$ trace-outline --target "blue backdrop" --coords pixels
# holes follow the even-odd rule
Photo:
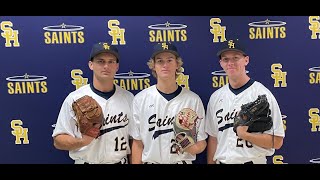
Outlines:
[[[197,93],[202,98],[205,108],[210,96],[214,91],[226,84],[228,80],[222,70],[215,55],[221,42],[233,37],[237,37],[247,45],[247,52],[250,57],[250,63],[247,69],[250,76],[261,82],[273,92],[281,108],[286,134],[283,147],[267,160],[269,164],[295,163],[317,163],[320,158],[319,131],[320,122],[319,113],[320,67],[318,58],[320,53],[320,29],[319,16],[258,16],[203,16],[199,17],[187,16],[91,16],[87,17],[75,16],[0,16],[1,27],[0,50],[1,59],[0,76],[1,111],[0,116],[0,145],[2,149],[0,156],[0,163],[44,163],[48,164],[59,163],[74,163],[69,157],[67,151],[61,151],[54,148],[51,135],[62,103],[68,93],[91,81],[92,74],[87,65],[92,44],[102,41],[112,42],[120,50],[120,69],[116,77],[115,83],[135,94],[143,89],[148,87],[156,82],[146,64],[151,55],[153,45],[158,42],[165,41],[171,41],[178,47],[184,62],[183,66],[184,71],[177,80],[179,84]],[[206,163],[206,153],[199,155],[196,163]]]

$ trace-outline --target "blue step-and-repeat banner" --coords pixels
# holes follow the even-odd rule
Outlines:
[[[51,135],[63,100],[70,92],[92,81],[92,73],[87,64],[92,44],[102,41],[108,41],[117,46],[120,52],[120,67],[114,83],[136,94],[138,92],[156,83],[146,63],[151,56],[153,45],[158,42],[167,41],[173,42],[180,52],[184,62],[183,66],[184,70],[177,79],[178,84],[195,92],[201,97],[206,108],[210,95],[217,89],[228,83],[228,79],[220,66],[216,53],[222,41],[237,37],[247,45],[247,52],[250,57],[250,63],[247,67],[249,75],[269,88],[277,99],[282,112],[282,118],[286,133],[283,147],[267,159],[269,164],[299,164],[320,163],[320,111],[320,16],[202,16],[198,17],[188,16],[7,16],[0,16],[0,57],[1,61],[0,72],[0,89],[1,99],[0,122],[0,163],[18,164],[41,163],[49,164],[68,163],[74,163],[69,157],[68,152],[55,149]],[[206,152],[199,154],[196,163],[206,163]]]

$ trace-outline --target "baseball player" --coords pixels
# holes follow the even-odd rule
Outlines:
[[[154,46],[154,51],[148,63],[154,77],[157,78],[157,84],[141,91],[134,97],[133,104],[133,121],[130,121],[129,134],[133,137],[132,150],[132,163],[139,164],[191,164],[196,158],[196,154],[201,153],[205,148],[207,135],[204,131],[204,125],[205,111],[201,100],[198,95],[191,91],[177,85],[176,79],[181,71],[182,60],[176,48],[173,44],[165,43],[159,43]],[[196,112],[199,119],[196,124],[197,134],[197,142],[188,148],[182,153],[178,153],[173,128],[173,123],[177,114],[184,108],[189,108]]]
[[[128,91],[121,88],[113,83],[114,77],[119,68],[119,54],[116,47],[103,42],[101,42],[94,45],[90,55],[90,59],[88,63],[89,67],[93,72],[93,83],[85,85],[69,94],[63,102],[52,136],[54,140],[54,145],[57,149],[69,151],[70,158],[74,159],[76,164],[127,164],[128,162],[127,155],[131,153],[129,145],[128,125],[130,120],[132,120],[132,113],[131,108],[134,95]],[[72,103],[85,95],[93,97],[101,107],[103,112],[104,118],[102,126],[100,130],[100,135],[96,138],[91,137],[80,133],[79,129],[76,124],[77,120],[74,112],[72,108]]]
[[[221,50],[216,54],[220,59],[220,65],[226,73],[229,79],[229,83],[219,89],[212,94],[209,100],[207,108],[205,131],[209,134],[207,153],[207,160],[210,165],[214,163],[221,164],[266,164],[267,162],[266,156],[271,156],[275,151],[277,149],[281,148],[283,141],[285,135],[279,106],[274,96],[265,86],[249,77],[246,73],[246,67],[249,62],[249,58],[239,40],[227,40],[221,46]],[[236,129],[237,135],[233,130],[233,126],[234,120],[241,108],[241,105],[251,102],[257,99],[258,95],[263,95],[264,93],[267,97],[268,101],[270,105],[271,115],[273,122],[273,127],[269,130],[262,133],[251,133],[247,132],[249,126],[240,126]]]

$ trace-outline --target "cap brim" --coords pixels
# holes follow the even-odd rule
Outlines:
[[[113,54],[119,61],[119,54],[113,51],[109,50],[102,50],[95,53],[95,54],[91,56],[91,59],[98,55],[102,53],[109,53]]]
[[[151,57],[153,58],[157,55],[164,52],[169,52],[173,54],[177,57],[181,57],[180,56],[176,51],[168,50],[159,50],[161,51],[154,52]]]
[[[220,57],[222,53],[226,52],[227,51],[235,51],[239,52],[243,54],[247,54],[241,50],[235,49],[224,49],[220,51],[217,53],[218,58],[219,57]]]

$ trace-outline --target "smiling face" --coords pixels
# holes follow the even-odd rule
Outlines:
[[[227,51],[221,54],[220,64],[230,79],[239,79],[246,76],[246,71],[245,67],[248,65],[249,61],[249,56],[245,56],[245,55],[237,51]]]

